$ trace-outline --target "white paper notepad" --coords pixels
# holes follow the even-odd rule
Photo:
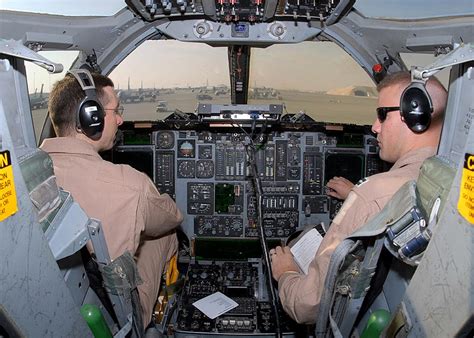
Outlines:
[[[323,238],[316,229],[312,228],[312,229],[304,233],[298,240],[295,244],[293,244],[290,250],[292,252],[295,261],[302,271],[306,274],[308,273],[308,269],[310,264],[314,258],[317,251],[321,243]]]
[[[211,319],[213,319],[224,313],[225,313],[234,308],[238,306],[238,303],[233,300],[220,292],[215,293],[210,295],[197,301],[192,304],[207,316]]]

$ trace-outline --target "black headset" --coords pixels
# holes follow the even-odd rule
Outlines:
[[[402,93],[400,101],[400,112],[403,120],[410,129],[415,133],[421,133],[428,129],[431,122],[431,116],[433,109],[432,101],[423,82],[412,82]]]
[[[91,139],[96,140],[100,139],[104,126],[104,110],[98,99],[95,85],[92,77],[89,71],[85,69],[73,69],[68,71],[69,74],[73,75],[80,85],[85,94],[85,97],[78,106],[76,116],[76,129]]]

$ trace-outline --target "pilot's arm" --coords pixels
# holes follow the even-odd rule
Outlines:
[[[160,194],[152,181],[147,176],[143,186],[143,191],[140,197],[139,208],[142,208],[142,213],[145,218],[145,223],[144,235],[151,237],[158,237],[165,234],[179,226],[183,220],[183,216],[176,204],[168,194]]]
[[[281,274],[278,279],[278,289],[281,302],[284,309],[293,319],[299,323],[315,323],[322,291],[331,256],[338,244],[345,238],[354,232],[358,227],[366,222],[369,217],[379,211],[380,209],[375,201],[369,201],[356,193],[352,191],[342,206],[340,211],[332,223],[319,248],[315,257],[309,267],[308,274],[296,273],[290,270]],[[272,257],[272,262],[276,259]]]

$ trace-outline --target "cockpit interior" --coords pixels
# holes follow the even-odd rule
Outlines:
[[[0,217],[1,224],[12,229],[1,241],[0,250],[7,263],[0,270],[7,279],[0,289],[0,336],[71,336],[92,335],[77,309],[90,299],[86,275],[72,258],[89,239],[95,244],[87,216],[74,207],[61,212],[74,199],[58,194],[61,204],[45,203],[43,207],[57,210],[39,221],[31,204],[33,171],[53,176],[36,149],[45,138],[56,137],[48,116],[48,95],[55,82],[64,77],[68,69],[80,68],[110,76],[123,109],[123,119],[112,149],[100,155],[107,161],[128,165],[148,175],[160,192],[171,196],[185,217],[179,231],[178,278],[172,289],[165,284],[146,336],[183,337],[352,336],[377,337],[369,334],[369,316],[381,308],[388,310],[389,336],[472,336],[474,230],[471,216],[462,218],[457,212],[464,157],[474,153],[471,126],[473,110],[474,8],[470,0],[454,0],[448,3],[424,1],[326,0],[116,0],[105,2],[55,2],[46,9],[32,2],[2,1],[0,11],[0,146],[14,154],[14,175],[25,179],[15,184],[19,210]],[[441,224],[427,248],[419,266],[405,266],[403,262],[390,263],[382,293],[362,313],[348,314],[346,308],[330,314],[321,333],[316,326],[297,324],[278,306],[277,284],[269,271],[268,249],[288,243],[306,229],[315,227],[323,237],[344,201],[328,196],[326,183],[335,176],[345,177],[353,183],[390,169],[391,164],[380,159],[377,137],[372,129],[378,97],[377,84],[389,73],[411,70],[413,78],[435,74],[450,93],[439,153],[456,173]],[[121,304],[116,313],[104,315],[113,337],[141,336],[134,328],[127,303],[113,297],[113,301]],[[239,305],[211,320],[192,303],[220,291]],[[445,298],[436,296],[423,283],[428,279],[433,291],[438,282],[447,285]],[[32,235],[14,226],[22,221],[38,231]],[[47,299],[48,309],[41,310],[40,299]],[[81,231],[73,218],[86,224]],[[14,238],[27,238],[19,246]],[[31,164],[33,158],[41,159],[41,164]],[[42,271],[31,271],[34,264]],[[29,163],[26,171],[20,163]],[[458,310],[453,303],[462,303]]]

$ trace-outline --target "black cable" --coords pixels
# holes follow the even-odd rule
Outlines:
[[[267,283],[270,295],[270,299],[275,317],[275,333],[276,337],[282,337],[279,313],[278,312],[279,305],[278,298],[273,287],[272,278],[272,273],[270,261],[269,252],[267,245],[266,237],[263,225],[263,211],[262,207],[263,203],[263,191],[260,178],[258,174],[258,169],[256,163],[255,156],[258,150],[257,149],[254,142],[255,138],[256,120],[254,118],[252,122],[250,134],[245,131],[240,124],[236,124],[243,132],[247,136],[250,143],[248,144],[244,144],[250,164],[255,194],[257,198],[257,225],[262,251],[267,278]],[[262,138],[267,125],[267,121],[265,121],[261,131],[257,138]],[[231,119],[231,124],[234,128],[234,122],[238,122]]]
[[[255,161],[251,164],[252,170],[252,174],[254,181],[255,188],[255,192],[257,197],[257,223],[260,240],[262,251],[263,258],[265,262],[265,266],[267,274],[267,283],[270,295],[270,299],[273,309],[275,317],[275,333],[276,337],[282,337],[282,335],[278,310],[279,306],[278,301],[278,297],[275,292],[272,282],[272,273],[269,255],[269,252],[266,240],[266,237],[263,225],[263,212],[262,208],[263,200],[263,192],[260,179],[257,174],[257,167]]]
[[[252,120],[251,129],[251,135],[250,133],[252,142],[253,145],[253,140],[255,139],[253,139],[255,131],[256,123],[256,119],[254,119]]]
[[[246,147],[250,165],[254,187],[255,194],[257,198],[257,209],[256,207],[257,215],[257,225],[259,237],[262,249],[262,253],[265,264],[264,263],[267,274],[267,283],[271,302],[275,317],[275,337],[282,337],[278,307],[279,309],[278,297],[275,292],[272,281],[272,273],[269,252],[265,233],[263,225],[263,191],[261,181],[259,175],[255,157],[257,150],[253,142],[253,134],[255,130],[255,120],[252,121],[252,133],[250,139],[251,144]]]

